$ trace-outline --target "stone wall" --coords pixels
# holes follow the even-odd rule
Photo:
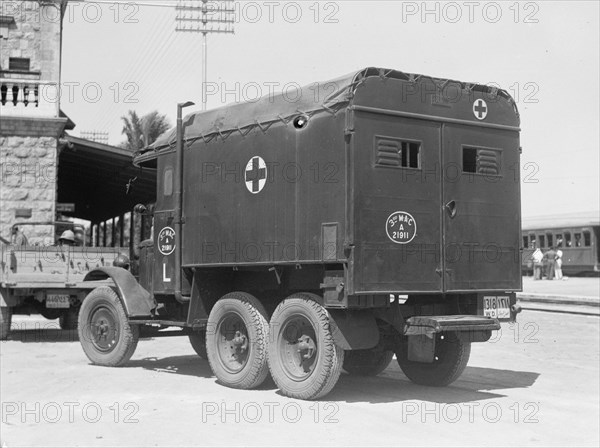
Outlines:
[[[0,67],[3,71],[9,68],[9,57],[30,58],[30,71],[35,72],[40,72],[40,79],[47,81],[60,82],[60,60],[62,27],[61,12],[62,5],[61,1],[47,2],[10,0],[2,0],[0,10],[1,14],[13,17],[15,22],[8,30],[8,37],[2,39],[0,43],[2,50],[0,57]]]
[[[32,137],[0,136],[0,237],[9,238],[10,234],[10,227],[17,221],[53,221],[55,217],[57,162],[57,139],[53,137]],[[48,226],[23,226],[23,231],[31,244],[39,243],[44,244],[50,244],[54,241],[53,228]],[[15,218],[16,209],[31,209],[32,213],[31,219]]]

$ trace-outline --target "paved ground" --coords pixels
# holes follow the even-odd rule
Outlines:
[[[14,322],[30,329],[15,332],[12,340],[0,343],[0,385],[2,416],[0,437],[7,447],[18,446],[344,446],[386,445],[409,446],[599,446],[599,426],[599,319],[595,317],[524,311],[517,326],[503,325],[502,331],[490,342],[474,345],[469,366],[461,378],[450,387],[440,389],[417,386],[409,382],[394,362],[380,377],[365,379],[343,375],[337,387],[323,402],[306,402],[288,399],[278,394],[272,383],[254,391],[241,391],[224,388],[216,383],[206,362],[195,356],[185,337],[143,340],[128,367],[114,369],[90,366],[73,334],[56,330],[39,330],[47,321],[31,317],[17,317]]]
[[[579,277],[572,277],[561,280],[540,280],[534,281],[532,277],[523,277],[523,293],[541,294],[549,296],[582,297],[593,299],[600,301],[600,277],[587,278]]]

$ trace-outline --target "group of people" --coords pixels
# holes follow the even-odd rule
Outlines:
[[[65,230],[58,239],[57,244],[59,246],[84,246],[84,234],[83,229],[76,227],[74,231],[70,230]],[[29,244],[28,240],[24,233],[16,226],[12,230],[11,243],[18,247],[28,246]]]
[[[544,270],[545,268],[546,279],[551,280],[555,279],[559,280],[563,279],[562,269],[563,259],[562,261],[563,253],[560,248],[552,247],[544,253],[543,253],[540,248],[536,248],[532,255],[534,275],[534,280],[542,280],[544,275]]]

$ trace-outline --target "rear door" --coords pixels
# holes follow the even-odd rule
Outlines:
[[[354,257],[352,266],[354,293],[359,294],[382,292],[438,292],[442,290],[441,265],[441,219],[440,151],[441,125],[437,123],[398,117],[381,113],[355,111],[354,121],[355,136],[352,140],[351,154],[354,174],[354,191],[349,194],[354,197],[353,228]]]
[[[521,280],[520,233],[519,134],[515,131],[450,124],[444,124],[442,134],[443,192],[443,228],[444,290],[448,292],[459,291],[495,289],[519,289]]]

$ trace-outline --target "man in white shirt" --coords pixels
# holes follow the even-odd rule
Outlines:
[[[543,262],[543,254],[540,248],[536,248],[532,255],[532,257],[534,265],[534,280],[542,280]]]

